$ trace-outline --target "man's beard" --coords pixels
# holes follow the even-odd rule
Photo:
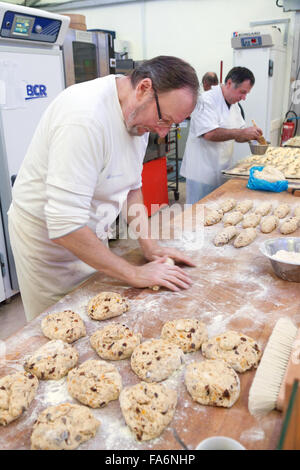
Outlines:
[[[140,136],[146,133],[146,132],[150,132],[150,129],[149,129],[145,126],[137,124],[133,125],[131,124],[133,123],[135,119],[146,106],[146,104],[144,104],[137,108],[136,110],[132,111],[128,117],[127,122],[125,122],[126,127],[128,132],[131,136]],[[142,128],[145,129],[142,133],[138,131]]]

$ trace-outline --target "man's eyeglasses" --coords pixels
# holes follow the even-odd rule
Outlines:
[[[175,124],[176,129],[178,130],[179,128],[180,127],[171,121],[170,120],[168,121],[163,119],[162,116],[159,103],[158,96],[156,90],[152,84],[153,93],[154,91],[154,96],[156,104],[157,111],[159,119],[157,122],[157,125],[161,127],[172,127],[173,124]]]

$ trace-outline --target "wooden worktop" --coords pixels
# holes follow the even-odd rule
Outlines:
[[[293,318],[296,324],[300,325],[300,284],[280,280],[273,271],[270,262],[259,251],[260,242],[269,237],[282,236],[278,230],[266,235],[258,231],[257,239],[248,247],[237,249],[231,244],[217,248],[211,243],[215,235],[222,227],[221,223],[204,229],[203,238],[196,237],[195,227],[184,231],[180,239],[162,241],[163,244],[185,250],[198,266],[186,269],[194,281],[190,289],[175,293],[162,289],[158,292],[131,288],[102,274],[98,273],[6,341],[6,356],[0,360],[0,376],[15,370],[21,370],[25,355],[30,354],[47,341],[40,329],[41,320],[46,314],[70,308],[80,314],[86,323],[87,335],[73,344],[80,354],[79,364],[89,358],[99,358],[89,345],[89,336],[95,331],[112,321],[121,322],[142,333],[143,340],[159,337],[163,323],[167,320],[192,317],[198,318],[206,324],[210,336],[234,329],[252,337],[264,348],[277,319],[285,315]],[[183,449],[180,440],[190,449],[194,449],[201,440],[214,435],[222,435],[234,438],[248,449],[275,449],[279,438],[282,421],[281,413],[274,411],[259,421],[249,414],[247,405],[249,389],[255,374],[253,370],[240,374],[241,388],[240,399],[229,409],[203,406],[193,402],[184,385],[184,366],[177,372],[163,383],[178,391],[178,402],[173,420],[158,439],[142,443],[137,442],[128,429],[122,416],[118,401],[110,402],[104,409],[91,411],[102,422],[95,438],[81,445],[79,449]],[[0,428],[0,449],[29,449],[32,427],[38,415],[45,407],[65,402],[77,402],[68,395],[65,378],[58,381],[41,381],[36,397],[25,414],[9,426]],[[299,198],[287,193],[271,193],[247,190],[245,180],[230,180],[200,202],[208,206],[230,197],[240,200],[253,199],[255,208],[261,201],[271,200],[274,208],[280,201],[290,203],[293,207],[300,202]],[[93,321],[87,316],[86,306],[90,298],[101,291],[115,291],[125,295],[130,301],[130,310],[121,316],[102,322]],[[124,386],[137,383],[139,379],[130,369],[130,359],[114,362],[122,376]],[[141,264],[145,262],[139,250],[133,250],[125,257],[133,263]],[[203,358],[200,351],[185,355],[186,364]],[[175,226],[180,227],[181,215],[175,218]],[[290,236],[300,236],[299,229]],[[192,217],[191,210],[186,211]]]

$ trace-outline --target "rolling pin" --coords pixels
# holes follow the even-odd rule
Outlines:
[[[261,145],[268,145],[268,144],[263,135],[261,135],[261,136],[257,138],[258,143]],[[254,120],[252,118],[252,123],[254,127],[258,128],[258,127]]]

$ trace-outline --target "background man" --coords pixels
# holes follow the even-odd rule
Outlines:
[[[247,94],[251,91],[255,81],[253,74],[249,69],[242,67],[236,67],[230,70],[226,77],[224,85],[213,86],[210,90],[202,93],[191,116],[190,128],[180,173],[186,178],[186,202],[192,204],[200,200],[219,186],[223,181],[221,171],[231,165],[234,141],[239,142],[244,142],[257,139],[262,133],[261,129],[253,127],[245,127],[245,122],[242,117],[238,102],[246,99]]]

